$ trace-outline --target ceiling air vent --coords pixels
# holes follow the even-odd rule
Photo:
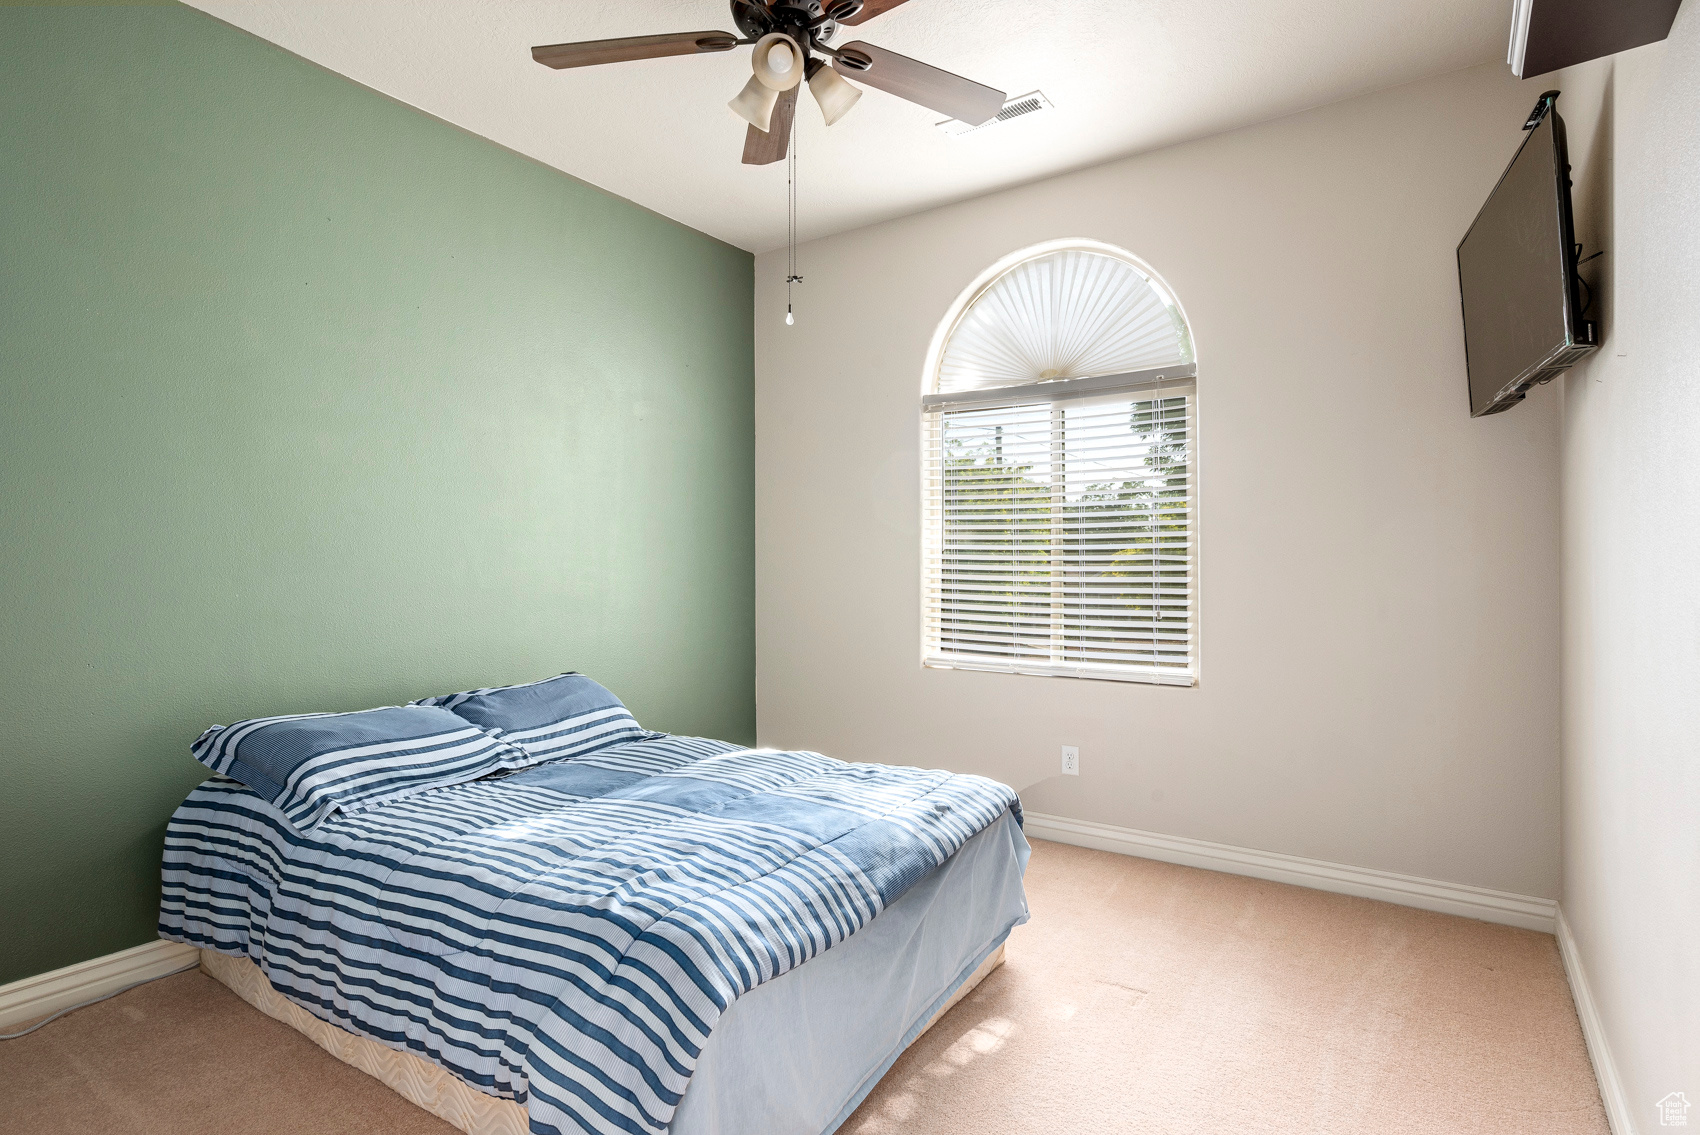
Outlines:
[[[1052,109],[1054,105],[1039,90],[1012,99],[1006,102],[998,114],[979,125],[970,125],[952,118],[936,124],[941,131],[952,137],[959,137],[989,129],[1017,118]]]

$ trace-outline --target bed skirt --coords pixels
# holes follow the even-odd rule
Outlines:
[[[202,949],[201,970],[226,986],[250,1005],[298,1031],[338,1059],[369,1074],[421,1108],[472,1135],[528,1135],[528,1115],[523,1105],[478,1091],[448,1071],[420,1057],[353,1034],[306,1011],[280,994],[253,961]],[[916,1041],[1005,960],[1005,946],[1000,944],[959,987],[916,1035]]]

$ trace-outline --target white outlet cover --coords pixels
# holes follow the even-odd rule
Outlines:
[[[1062,746],[1061,755],[1062,773],[1070,775],[1079,775],[1079,768],[1080,752],[1078,746]]]

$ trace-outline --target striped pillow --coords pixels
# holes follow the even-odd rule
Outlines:
[[[490,736],[475,724],[442,708],[414,705],[344,713],[296,715],[247,720],[206,730],[191,748],[196,761],[241,782],[279,808],[297,829],[310,831],[336,810],[353,812],[420,791],[466,782],[496,770],[532,764],[525,754]]]
[[[595,681],[574,672],[541,681],[506,687],[483,689],[421,700],[414,705],[442,707],[480,727],[490,735],[523,750],[531,759],[528,763],[579,756],[617,744],[650,736],[636,721],[616,696]]]

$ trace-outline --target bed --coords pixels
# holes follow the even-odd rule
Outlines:
[[[839,762],[814,753],[778,752],[632,729],[465,779],[467,742],[453,741],[462,772],[441,782],[306,814],[245,764],[209,778],[177,810],[167,831],[160,934],[201,948],[204,969],[254,1004],[473,1135],[642,1131],[683,1135],[827,1135],[842,1123],[908,1044],[1002,961],[1005,937],[1028,916],[1021,882],[1027,851],[1014,792],[994,782],[944,772]],[[525,731],[478,726],[514,751]]]

